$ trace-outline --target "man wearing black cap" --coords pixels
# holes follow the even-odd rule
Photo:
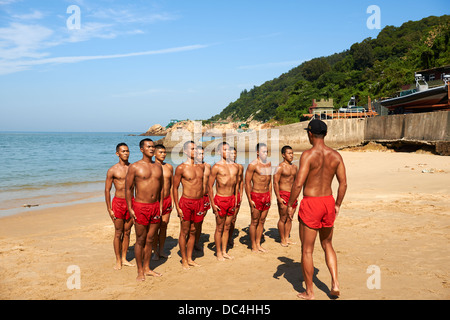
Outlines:
[[[303,187],[303,198],[299,207],[300,235],[302,246],[302,270],[306,286],[306,292],[299,293],[298,297],[305,299],[314,299],[313,286],[313,276],[314,272],[313,257],[314,244],[318,231],[320,236],[321,245],[325,253],[326,262],[332,278],[330,295],[339,296],[339,283],[337,277],[337,257],[332,245],[333,228],[335,219],[339,212],[347,187],[345,166],[341,155],[336,151],[326,146],[323,140],[327,134],[327,126],[322,120],[312,120],[306,129],[309,140],[313,147],[309,150],[303,152],[300,161],[300,167],[293,185],[288,205],[288,214],[293,215],[293,206]],[[336,200],[334,200],[331,186],[335,175],[339,184]]]

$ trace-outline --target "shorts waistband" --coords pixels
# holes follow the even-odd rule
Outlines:
[[[265,192],[253,192],[252,190],[251,194],[260,194],[261,195],[270,194],[270,192],[269,191]]]
[[[334,199],[333,195],[328,195],[330,196],[320,196],[316,197],[312,196],[303,196],[303,199],[307,199],[309,198],[314,199],[329,198],[330,198],[330,197]]]
[[[215,195],[215,197],[223,199],[228,199],[236,196],[233,195],[227,196],[225,196]]]
[[[181,195],[180,200],[183,199],[187,201],[203,201],[203,197],[197,199],[184,197],[183,195],[182,197]]]
[[[147,206],[158,205],[160,204],[159,201],[157,201],[153,203],[144,203],[136,201],[134,199],[132,200],[133,204],[135,204]]]

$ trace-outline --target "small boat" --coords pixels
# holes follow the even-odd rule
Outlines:
[[[439,87],[429,88],[425,78],[420,74],[415,74],[416,89],[401,92],[398,97],[388,99],[380,101],[381,105],[389,109],[390,114],[402,114],[406,112],[423,112],[437,110],[445,110],[450,108],[449,95],[448,89],[450,81],[450,75],[444,75],[444,85]]]

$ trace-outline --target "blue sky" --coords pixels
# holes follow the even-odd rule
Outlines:
[[[366,10],[371,4],[380,7],[381,29],[387,25],[399,26],[405,22],[450,13],[448,0],[409,1],[359,0],[328,1],[274,0],[137,0],[129,1],[107,0],[0,0],[0,131],[65,131],[144,132],[155,123],[165,125],[172,119],[209,119],[239,97],[241,90],[252,88],[279,76],[305,61],[345,50],[368,37],[376,38],[380,30],[367,28],[367,20],[372,16]],[[80,9],[79,19],[75,11],[66,12],[74,4]],[[68,19],[70,23],[79,22],[79,29],[68,28]]]

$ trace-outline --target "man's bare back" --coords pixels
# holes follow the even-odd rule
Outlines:
[[[339,165],[343,163],[342,158],[338,152],[326,146],[321,147],[315,147],[303,153],[301,160],[305,165],[302,170],[308,169],[308,174],[304,186],[303,192],[304,196],[318,197],[332,195],[332,189],[331,187],[333,179],[337,172]]]
[[[344,163],[340,154],[325,145],[324,139],[327,134],[327,126],[322,120],[313,120],[308,125],[307,132],[309,140],[313,147],[302,154],[300,161],[300,167],[293,185],[288,205],[288,215],[293,212],[293,204],[297,199],[303,187],[303,199],[300,206],[299,213],[300,224],[299,229],[300,239],[302,243],[302,257],[301,262],[303,275],[306,285],[306,291],[299,294],[298,297],[304,299],[314,299],[313,282],[314,267],[313,260],[314,243],[318,232],[320,235],[321,245],[325,253],[327,267],[330,272],[332,279],[330,295],[340,296],[340,292],[337,271],[337,258],[332,243],[334,224],[347,189],[346,175]],[[332,196],[332,182],[336,175],[339,185],[336,200]]]

